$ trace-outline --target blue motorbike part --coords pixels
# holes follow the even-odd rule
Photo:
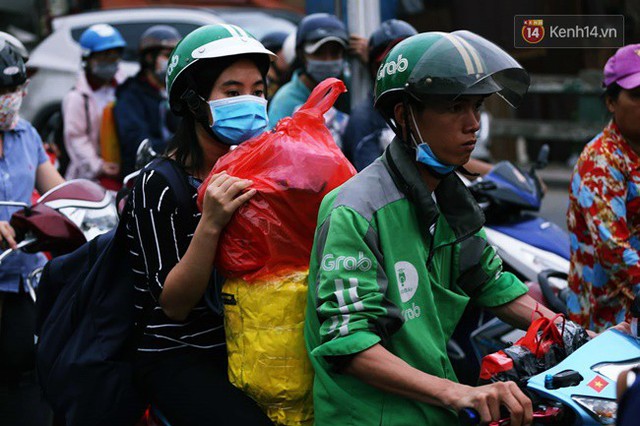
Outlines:
[[[527,388],[543,398],[558,401],[575,412],[580,421],[578,424],[589,425],[602,425],[615,424],[617,407],[616,398],[616,381],[620,372],[624,370],[640,364],[640,342],[634,337],[615,330],[609,330],[584,345],[570,356],[554,367],[528,380]],[[580,373],[585,378],[574,386],[567,386],[554,389],[547,389],[546,380],[547,375],[553,376],[566,370],[572,370]]]
[[[496,164],[488,174],[482,179],[486,182],[491,182],[495,184],[495,188],[487,188],[485,192],[487,196],[500,204],[511,204],[525,210],[532,210],[536,211],[540,209],[542,195],[538,188],[534,178],[523,172],[509,162],[503,161]]]
[[[532,216],[523,216],[520,221],[503,224],[491,224],[490,228],[540,249],[551,252],[566,259],[570,259],[570,247],[569,238],[566,232],[557,225],[538,217]]]

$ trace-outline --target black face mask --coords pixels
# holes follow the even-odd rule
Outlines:
[[[91,74],[103,81],[108,81],[112,80],[118,70],[119,61],[115,62],[110,62],[96,61],[91,64]]]

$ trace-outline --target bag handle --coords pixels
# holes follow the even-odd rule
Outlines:
[[[341,94],[347,92],[344,82],[336,78],[327,78],[317,85],[309,96],[306,102],[301,107],[298,112],[302,111],[317,110],[322,114],[326,113],[333,105]]]
[[[558,317],[564,318],[564,314],[558,314],[550,319],[543,316],[536,304],[536,309],[532,314],[532,318],[536,313],[541,316],[533,321],[530,326],[525,335],[517,344],[526,347],[533,352],[536,357],[539,356],[540,348],[542,342],[548,339],[556,343],[564,345],[564,342],[562,336],[564,333],[564,320],[561,333],[555,325],[555,322]]]
[[[534,353],[536,357],[540,357],[540,347],[543,341],[550,339],[553,343],[557,343],[564,347],[564,341],[562,337],[564,333],[564,320],[563,321],[562,332],[559,332],[555,324],[555,320],[560,316],[564,319],[564,315],[562,314],[558,314],[551,319],[548,319],[547,324],[540,334],[536,348],[536,350]]]

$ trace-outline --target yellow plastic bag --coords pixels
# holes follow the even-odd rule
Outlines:
[[[312,394],[313,370],[305,349],[303,333],[307,293],[308,270],[273,279],[250,282],[239,279],[226,280],[222,290],[225,310],[225,329],[229,363],[229,379],[233,384],[255,400],[277,425],[313,425],[313,407]]]
[[[100,141],[100,156],[105,161],[120,164],[121,158],[120,147],[115,120],[114,109],[115,102],[110,102],[103,110],[99,139]]]

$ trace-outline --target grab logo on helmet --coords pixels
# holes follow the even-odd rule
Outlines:
[[[379,80],[383,78],[385,74],[389,75],[393,75],[397,72],[403,72],[407,69],[409,64],[407,59],[402,57],[401,53],[395,61],[394,60],[385,63],[381,66],[378,72],[377,79]]]
[[[171,61],[167,69],[167,75],[171,76],[170,75],[173,73],[174,68],[178,65],[179,61],[179,56],[178,54],[174,54],[171,59]]]

